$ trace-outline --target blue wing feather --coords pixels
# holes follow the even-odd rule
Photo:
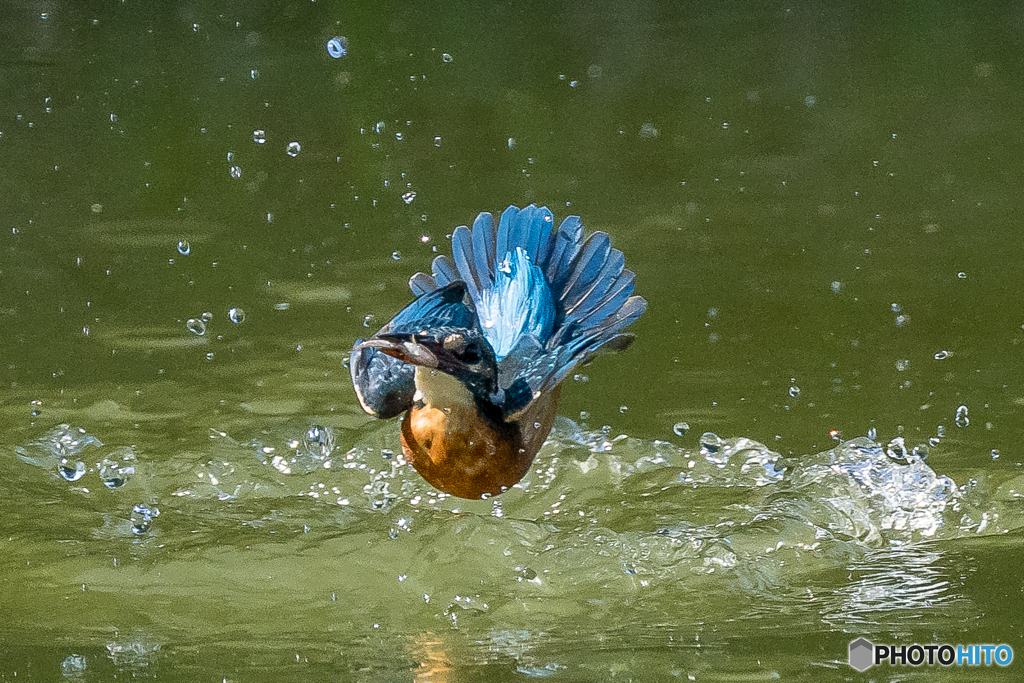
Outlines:
[[[435,257],[432,263],[432,272],[437,283],[441,286],[447,285],[460,279],[455,265],[452,259],[446,255],[442,255]]]
[[[514,206],[509,206],[502,214],[500,218],[495,240],[495,248],[496,260],[499,264],[511,251],[509,244],[513,226],[518,227],[519,223],[518,219],[522,210]],[[515,239],[518,241],[518,235]]]
[[[579,365],[603,347],[621,351],[633,338],[622,331],[644,312],[647,301],[633,294],[635,274],[625,268],[623,252],[612,248],[608,234],[596,231],[584,240],[584,228],[578,216],[567,216],[553,233],[554,217],[546,207],[529,206],[521,209],[510,205],[501,215],[497,227],[490,213],[480,213],[470,229],[462,225],[452,233],[452,257],[439,256],[432,262],[432,276],[419,272],[410,279],[410,288],[419,298],[381,329],[399,333],[406,327],[480,326],[499,361],[499,384],[507,390],[515,387],[512,412],[517,412],[531,395],[552,389]],[[386,380],[376,391],[391,401],[383,407],[390,410],[408,400],[404,392],[412,382],[411,372],[401,362],[379,353],[371,359],[379,366],[392,361],[398,365],[384,367]],[[460,285],[469,298],[456,305],[437,292]],[[360,357],[361,368],[367,367],[366,358]]]
[[[587,285],[581,282],[576,291],[568,293],[562,303],[565,308],[566,317],[579,319],[596,306],[600,304],[616,283],[624,267],[624,256],[617,250],[611,250],[600,270],[591,282],[588,289],[582,289]]]
[[[546,207],[538,208],[534,205],[530,205],[521,212],[519,222],[519,244],[511,244],[510,248],[516,246],[522,246],[533,262],[539,266],[542,264],[540,253],[541,245],[545,238],[550,239],[553,225],[553,215]]]
[[[595,281],[610,252],[610,241],[607,234],[598,232],[593,234],[586,240],[580,253],[571,267],[571,271],[559,278],[553,283],[555,291],[560,293],[560,299],[563,303],[577,301]]]
[[[473,252],[471,231],[466,226],[460,226],[452,233],[452,241],[453,259],[459,274],[459,278],[467,283],[470,296],[475,300],[479,299],[481,287],[481,278],[477,271],[477,264]]]
[[[435,278],[422,272],[418,272],[409,279],[409,286],[414,295],[418,297],[438,289],[438,284]]]
[[[583,327],[592,327],[594,321],[600,321],[620,308],[633,293],[635,286],[633,273],[627,270],[613,282],[611,287],[595,300],[587,302],[587,308],[577,307],[572,317]]]
[[[473,225],[472,234],[473,255],[477,274],[480,278],[480,289],[493,284],[493,274],[496,260],[494,226],[491,214],[485,212],[479,214]]]
[[[549,282],[554,283],[560,273],[568,271],[570,265],[578,253],[582,243],[583,227],[578,216],[568,216],[561,224],[558,229],[552,253],[548,258],[546,276]]]

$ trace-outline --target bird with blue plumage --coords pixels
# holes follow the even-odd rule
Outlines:
[[[511,206],[503,212],[496,226],[490,213],[480,213],[471,229],[463,225],[452,233],[452,254],[435,257],[431,274],[415,273],[409,283],[417,298],[370,338],[357,340],[350,355],[350,368],[357,397],[365,411],[384,420],[402,414],[401,439],[406,460],[433,486],[454,496],[473,498],[502,493],[522,479],[553,426],[563,380],[598,351],[622,351],[634,338],[624,330],[646,310],[646,300],[634,294],[636,277],[604,231],[585,237],[579,216],[567,216],[555,230],[553,214],[545,207],[529,206],[524,209]]]

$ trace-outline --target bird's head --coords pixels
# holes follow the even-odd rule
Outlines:
[[[440,327],[415,333],[390,333],[380,334],[359,344],[356,348],[375,348],[386,354],[424,370],[417,373],[417,389],[424,393],[429,375],[439,372],[454,378],[479,402],[494,405],[499,394],[497,361],[493,349],[478,329],[459,327]]]

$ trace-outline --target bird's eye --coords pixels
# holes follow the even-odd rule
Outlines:
[[[461,355],[461,359],[468,364],[473,364],[479,362],[481,358],[479,351],[475,345],[471,345],[464,349]]]

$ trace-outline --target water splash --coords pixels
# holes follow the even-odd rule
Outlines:
[[[74,428],[67,424],[62,424],[37,439],[30,442],[24,446],[15,446],[15,452],[20,460],[52,471],[56,470],[57,474],[67,481],[78,481],[86,472],[86,465],[78,458],[91,449],[102,447],[103,443],[96,437],[86,432],[85,428]]]

